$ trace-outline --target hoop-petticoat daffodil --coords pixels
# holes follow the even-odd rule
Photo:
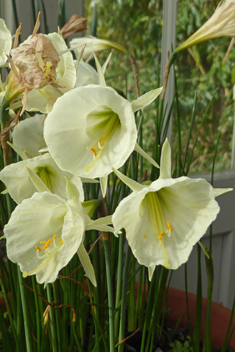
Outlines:
[[[20,203],[25,199],[30,198],[37,190],[34,179],[32,179],[32,172],[40,178],[50,192],[58,195],[62,198],[66,199],[66,187],[65,176],[75,184],[79,191],[81,202],[84,198],[81,178],[68,172],[62,171],[53,160],[49,153],[32,158],[26,159],[19,162],[10,164],[0,171],[0,180],[5,183],[8,192],[18,205]]]
[[[125,176],[118,171],[114,170],[118,177],[132,189],[133,193],[121,201],[114,213],[112,219],[116,236],[123,227],[126,232],[126,237],[134,255],[137,259],[139,263],[149,268],[149,274],[150,280],[155,267],[160,264],[169,269],[177,269],[181,264],[186,262],[191,252],[193,247],[205,233],[208,227],[215,219],[219,211],[219,205],[215,200],[215,196],[224,193],[229,190],[215,190],[205,179],[191,179],[187,177],[171,178],[171,154],[170,145],[166,139],[162,149],[160,168],[160,178],[148,185],[141,185]]]
[[[105,50],[110,49],[116,49],[120,51],[125,52],[126,50],[124,47],[117,43],[110,41],[93,37],[82,37],[78,38],[75,38],[71,40],[69,44],[72,49],[73,47],[77,57],[79,57],[82,50],[84,49],[83,56],[82,56],[84,60],[88,59],[92,54],[97,54]]]
[[[81,177],[95,178],[98,177],[105,177],[112,172],[112,168],[118,168],[122,166],[132,152],[136,147],[137,133],[134,112],[135,111],[147,105],[157,97],[161,92],[161,88],[155,90],[145,94],[132,103],[130,103],[116,92],[113,88],[102,85],[88,85],[83,87],[78,87],[66,93],[56,101],[52,111],[48,115],[45,121],[44,130],[44,137],[50,153],[55,161],[62,170],[69,171]],[[138,150],[141,153],[140,147]]]
[[[235,36],[235,0],[222,0],[218,5],[215,11],[208,21],[201,27],[197,31],[178,47],[175,51],[178,52],[201,42],[215,38],[219,37],[230,36]]]
[[[55,281],[59,272],[72,258],[77,253],[87,275],[93,284],[96,285],[94,270],[84,246],[83,242],[86,230],[96,229],[102,231],[113,231],[113,228],[106,225],[110,223],[110,217],[101,218],[95,221],[91,220],[80,202],[78,190],[70,180],[66,179],[67,185],[67,201],[49,192],[35,193],[32,198],[26,199],[14,209],[8,223],[4,228],[4,232],[6,239],[7,255],[12,262],[18,263],[22,272],[24,277],[36,274],[37,282],[46,284]]]

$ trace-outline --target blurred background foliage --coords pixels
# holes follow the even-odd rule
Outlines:
[[[233,47],[230,53],[226,56],[231,37],[215,39],[195,46],[178,54],[175,63],[175,67],[180,105],[182,149],[184,151],[190,126],[195,92],[197,90],[197,98],[195,110],[195,122],[193,127],[191,143],[188,147],[192,149],[194,140],[204,113],[216,89],[218,89],[204,124],[201,128],[190,171],[192,173],[203,173],[211,171],[214,154],[214,147],[220,131],[221,134],[215,168],[216,172],[231,169],[231,157],[233,126],[233,84],[235,80],[235,51]],[[120,0],[116,1],[104,0],[97,1],[85,0],[85,15],[88,19],[88,29],[87,34],[91,34],[92,12],[96,3],[98,16],[97,31],[97,37],[116,41],[131,51],[139,70],[139,86],[140,94],[160,86],[161,45],[163,20],[162,12],[163,0]],[[188,0],[178,0],[176,46],[183,42],[201,26],[213,13],[218,3],[214,0],[191,0],[189,5]],[[112,58],[106,75],[108,84],[123,91],[129,99],[136,99],[135,79],[128,54],[119,53],[115,52]],[[153,126],[156,113],[154,103],[144,111],[144,147],[146,151],[151,153],[151,146],[154,140]],[[177,123],[173,109],[173,120],[172,143],[173,150],[177,149]],[[101,57],[102,63],[108,55],[104,53]]]

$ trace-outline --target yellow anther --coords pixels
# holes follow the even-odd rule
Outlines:
[[[145,233],[143,237],[146,238],[147,238],[147,235]]]
[[[173,231],[172,227],[169,221],[167,221],[167,225],[171,233]]]
[[[90,148],[90,149],[96,157],[97,153],[95,149],[94,148]]]
[[[164,232],[162,232],[158,234],[158,240],[162,241],[162,237],[164,234]]]
[[[61,240],[61,244],[64,244],[64,242],[65,241]]]
[[[51,66],[52,66],[52,63],[51,62],[47,62],[45,66],[44,64],[44,76],[45,78],[49,75]]]
[[[48,239],[50,240],[46,241],[45,246],[41,249],[46,250],[44,249],[49,248],[50,244],[53,240],[52,239]]]
[[[44,244],[48,241],[42,241],[39,243]]]
[[[54,241],[56,238],[56,234],[54,234],[52,240]]]
[[[34,247],[40,252],[41,252],[41,248],[38,246]]]

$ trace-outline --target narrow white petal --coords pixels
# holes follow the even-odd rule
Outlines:
[[[103,198],[105,198],[107,190],[108,178],[108,176],[105,176],[100,178],[100,182],[101,190]]]
[[[94,269],[90,260],[90,258],[83,244],[83,242],[79,247],[77,251],[77,253],[79,257],[79,259],[85,271],[86,275],[90,280],[92,284],[96,287],[97,285]]]
[[[223,189],[219,188],[214,188],[214,192],[215,196],[216,197],[228,192],[233,191],[233,188],[221,188]]]
[[[133,111],[134,112],[138,111],[138,110],[142,109],[147,106],[157,98],[162,91],[163,87],[156,89],[148,92],[138,98],[131,103]]]
[[[112,54],[112,53],[111,51],[108,57],[102,67],[103,73],[105,73],[107,67],[110,61]]]
[[[106,86],[105,78],[104,77],[104,73],[101,66],[99,61],[96,55],[94,53],[94,56],[96,64],[97,71],[99,75],[99,81],[100,85],[105,86]]]
[[[171,150],[169,142],[167,138],[166,139],[162,147],[160,163],[160,178],[164,179],[171,178]]]
[[[148,161],[154,166],[157,168],[159,168],[159,166],[154,159],[147,154],[138,144],[137,142],[135,145],[135,151],[137,152],[144,158]]]
[[[113,168],[113,171],[122,181],[123,182],[133,191],[138,191],[142,190],[143,187],[146,187],[128,177],[120,172],[120,171]]]
[[[152,279],[153,274],[156,266],[151,266],[153,267],[148,267],[148,273],[149,281],[153,280]]]
[[[24,152],[11,143],[9,142],[7,142],[14,151],[20,156],[22,160],[27,160],[28,158]]]
[[[38,175],[32,170],[26,166],[27,171],[29,175],[30,179],[34,185],[37,191],[39,192],[43,192],[47,191],[47,192],[51,193],[50,191],[46,186]]]

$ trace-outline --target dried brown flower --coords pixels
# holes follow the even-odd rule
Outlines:
[[[72,15],[68,22],[62,27],[61,32],[62,35],[64,39],[65,39],[71,35],[78,32],[81,32],[87,29],[87,19],[82,17],[78,14],[73,14],[75,15]]]

